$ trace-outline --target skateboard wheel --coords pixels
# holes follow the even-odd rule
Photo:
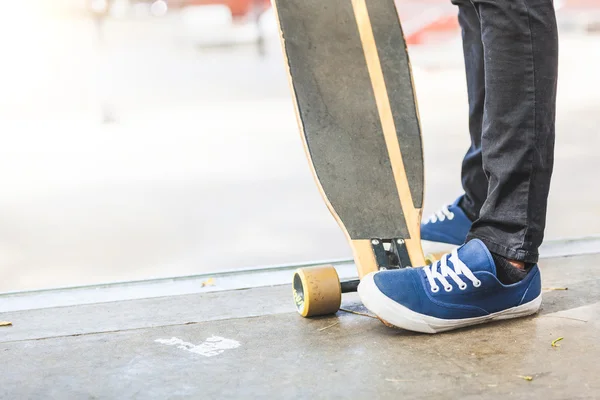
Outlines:
[[[446,254],[446,252],[438,252],[434,253],[430,253],[426,255],[425,256],[425,261],[427,265],[430,265],[438,261],[442,258],[442,256]]]
[[[434,263],[439,260],[435,257],[435,254],[430,253],[426,255],[425,256],[425,261],[426,265],[430,265]]]
[[[339,278],[336,269],[331,265],[320,266],[296,269],[293,278],[293,296],[297,311],[304,317],[333,314],[338,311],[341,304],[341,287]]]

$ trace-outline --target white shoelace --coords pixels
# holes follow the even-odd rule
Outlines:
[[[458,284],[460,290],[464,290],[467,288],[467,284],[463,281],[459,275],[463,276],[472,282],[473,286],[477,287],[481,286],[481,281],[477,279],[471,270],[459,259],[456,248],[452,253],[445,254],[440,261],[424,267],[425,272],[433,293],[437,293],[440,289],[436,281],[437,278],[443,286],[446,292],[452,291],[453,287],[448,281],[446,277],[450,277],[454,282]],[[452,262],[454,269],[450,268],[448,265],[448,259]]]
[[[448,218],[448,220],[452,220],[454,217],[454,213],[450,212],[448,206],[444,206],[439,210],[437,211],[429,218],[428,222],[431,223],[435,223],[439,220],[441,222]]]

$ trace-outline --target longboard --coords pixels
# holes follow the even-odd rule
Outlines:
[[[394,0],[272,0],[279,25],[284,56],[300,132],[308,160],[321,195],[349,241],[360,278],[373,271],[425,265],[420,239],[420,223],[423,204],[424,176],[422,141],[418,110],[407,48]],[[340,283],[333,266],[297,270],[293,280],[294,298],[298,311],[304,316],[319,315],[336,312],[340,305],[342,292],[355,290],[358,282]]]

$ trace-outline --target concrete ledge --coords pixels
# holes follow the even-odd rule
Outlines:
[[[67,398],[219,398],[437,398],[543,398],[547,399],[596,398],[600,390],[597,362],[600,356],[597,334],[600,324],[600,269],[594,268],[598,255],[587,255],[544,259],[541,264],[545,292],[542,312],[534,317],[491,324],[438,335],[425,335],[387,328],[376,319],[341,311],[330,317],[303,319],[293,310],[289,285],[195,294],[21,311],[0,314],[0,320],[11,320],[14,326],[0,329],[0,351],[4,367],[0,376],[0,398],[62,399]],[[343,299],[345,309],[366,312],[354,294]],[[556,348],[550,344],[559,337],[564,338]]]
[[[230,271],[178,277],[127,282],[118,282],[87,286],[61,288],[46,290],[0,293],[0,312],[57,307],[137,299],[241,289],[287,284],[296,268],[314,265],[331,264],[335,265],[341,279],[356,279],[356,271],[352,260],[325,260],[316,262]],[[586,237],[545,242],[540,251],[542,259],[600,253],[600,236]],[[447,251],[449,247],[445,245],[424,243],[425,252]],[[206,281],[212,278],[215,286],[202,286]]]

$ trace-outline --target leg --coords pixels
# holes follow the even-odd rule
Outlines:
[[[462,165],[462,184],[465,194],[459,204],[471,221],[475,221],[479,216],[480,210],[487,196],[488,182],[482,166],[482,153],[481,149],[482,123],[484,108],[485,92],[484,52],[481,36],[481,29],[479,17],[473,3],[469,0],[454,0],[453,3],[459,7],[458,20],[461,25],[469,105],[469,128],[471,140],[471,145],[464,158]]]
[[[538,312],[541,302],[541,280],[538,265],[530,266],[529,271],[507,285],[502,284],[496,259],[509,264],[513,261],[536,263],[545,225],[547,201],[553,162],[558,43],[556,22],[552,0],[470,0],[480,19],[485,87],[481,142],[481,160],[488,187],[485,201],[469,234],[470,241],[430,266],[374,272],[364,277],[358,287],[358,292],[365,306],[383,320],[398,327],[421,332],[434,333],[499,319],[516,318]],[[471,112],[475,114],[476,102],[471,101]],[[504,265],[500,269],[519,269]]]
[[[487,196],[488,182],[482,166],[481,138],[485,96],[484,51],[481,36],[480,20],[475,7],[470,0],[452,0],[459,8],[458,18],[462,31],[462,36],[469,104],[469,128],[471,140],[471,145],[464,158],[462,165],[462,183],[464,194],[451,205],[444,207],[426,220],[421,226],[421,238],[425,240],[459,245],[464,243],[473,221],[477,220],[481,208]]]
[[[558,39],[555,13],[552,0],[472,0],[481,20],[486,92],[483,117],[482,152],[483,169],[489,181],[487,197],[481,209],[479,218],[473,225],[468,238],[480,238],[492,252],[508,259],[533,263],[537,262],[539,247],[543,239],[549,188],[553,165],[557,69],[558,57]]]

